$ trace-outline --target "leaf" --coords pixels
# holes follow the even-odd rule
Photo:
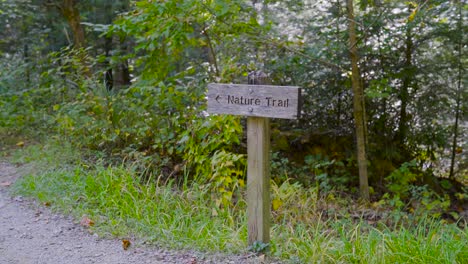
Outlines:
[[[21,141],[17,143],[16,146],[20,147],[24,147],[25,144],[24,141]]]
[[[274,211],[275,209],[275,211],[279,209],[279,208],[282,204],[282,202],[278,199],[273,199],[272,203],[273,209]]]
[[[258,258],[258,260],[260,263],[264,263],[265,259],[265,254],[261,254]]]
[[[131,243],[129,240],[125,239],[123,239],[122,242],[122,246],[124,250],[126,250],[130,247]]]
[[[411,22],[413,21],[417,13],[417,9],[414,9],[408,18],[408,21]]]
[[[408,18],[408,22],[412,22],[414,19],[418,11],[418,4],[414,2],[409,2],[409,5],[414,8],[412,12],[411,13]]]
[[[11,186],[12,183],[8,181],[4,182],[2,182],[1,181],[0,186],[5,187],[7,187]]]
[[[244,187],[245,185],[245,181],[243,179],[239,179],[238,182],[238,183],[240,187]]]
[[[84,215],[81,220],[80,222],[80,226],[81,225],[85,227],[89,227],[94,226],[95,222],[89,218],[85,215]]]
[[[456,220],[460,218],[459,214],[456,212],[450,212],[449,215],[451,216]]]
[[[442,187],[443,188],[447,190],[450,190],[448,189],[452,188],[452,184],[447,180],[442,180],[440,183],[440,184]]]

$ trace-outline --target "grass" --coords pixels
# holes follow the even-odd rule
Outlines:
[[[246,230],[238,225],[227,215],[220,214],[216,217],[212,216],[214,203],[206,202],[209,195],[204,187],[193,187],[184,191],[177,191],[169,185],[161,187],[157,187],[152,180],[145,185],[137,181],[129,171],[123,168],[97,167],[91,170],[78,166],[72,171],[66,170],[56,170],[47,172],[38,176],[29,176],[22,179],[14,186],[18,194],[37,198],[40,202],[51,204],[61,211],[70,212],[78,218],[85,215],[95,222],[94,231],[104,235],[115,235],[120,237],[132,235],[143,237],[147,240],[177,248],[194,247],[200,249],[221,251],[226,250],[234,252],[244,247],[243,240]]]
[[[240,199],[238,207],[227,210],[217,210],[208,187],[195,184],[189,186],[159,185],[157,179],[152,179],[142,182],[131,168],[84,164],[79,161],[79,155],[71,148],[52,143],[41,146],[31,146],[18,150],[13,156],[13,162],[33,162],[41,164],[39,172],[25,176],[15,183],[13,191],[17,194],[35,198],[44,203],[50,204],[59,211],[71,214],[78,219],[85,215],[96,223],[91,230],[105,236],[133,237],[169,248],[187,248],[205,251],[221,251],[231,253],[245,252],[247,238],[245,208],[245,202]],[[322,216],[316,209],[317,204],[324,203],[323,198],[318,198],[314,190],[307,190],[297,185],[285,183],[281,186],[273,186],[273,197],[280,198],[283,203],[274,213],[274,217],[269,254],[291,263],[468,263],[468,231],[453,224],[447,224],[428,218],[421,219],[415,226],[398,225],[392,228],[383,225],[371,225],[364,221],[352,221],[347,218],[336,219]]]
[[[410,229],[401,227],[395,231],[387,227],[380,228],[370,227],[362,221],[356,225],[344,222],[329,220],[323,222],[298,224],[294,226],[275,225],[273,232],[273,254],[286,259],[296,259],[298,263],[436,263],[466,263],[468,259],[468,233],[453,225],[446,225],[434,220],[424,219],[416,226]]]

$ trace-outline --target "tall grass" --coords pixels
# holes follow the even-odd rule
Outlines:
[[[326,220],[322,222],[297,224],[293,226],[275,225],[273,229],[272,240],[273,254],[284,259],[295,260],[294,263],[384,263],[392,264],[397,263],[468,263],[468,231],[459,229],[456,225],[446,225],[430,219],[424,219],[416,226],[410,229],[402,227],[396,230],[385,227],[376,228],[368,226],[364,221],[354,226],[345,221]]]
[[[241,197],[237,207],[226,210],[218,210],[209,187],[195,184],[180,186],[159,184],[157,179],[148,179],[143,183],[135,171],[127,167],[109,167],[98,165],[75,164],[67,167],[58,167],[44,171],[36,175],[29,175],[22,178],[14,184],[14,193],[35,198],[44,203],[50,204],[59,211],[72,214],[78,219],[85,215],[96,223],[90,229],[104,236],[133,237],[155,244],[173,248],[188,248],[206,251],[220,251],[232,253],[245,252],[247,236],[246,226],[245,203]],[[284,204],[275,211],[274,223],[271,233],[270,254],[291,263],[468,263],[468,231],[453,225],[445,224],[429,218],[423,219],[416,226],[392,228],[382,225],[373,226],[364,221],[353,222],[345,218],[338,219],[322,217],[315,209],[317,203],[325,203],[311,189],[307,190],[297,185],[273,186],[274,198],[280,196]],[[42,158],[47,160],[56,155],[53,147],[42,148]],[[40,151],[33,148],[31,159],[41,159]],[[24,150],[18,156],[24,155],[28,152]],[[69,156],[62,153],[63,158]]]
[[[246,229],[233,219],[232,215],[225,211],[216,212],[214,202],[209,201],[210,195],[204,186],[194,186],[185,190],[178,190],[169,184],[165,186],[158,186],[151,180],[146,183],[139,182],[130,171],[123,168],[98,167],[92,170],[88,170],[82,167],[76,167],[73,171],[61,169],[47,172],[38,176],[27,176],[20,180],[15,187],[17,193],[38,198],[40,202],[52,203],[58,209],[70,212],[77,217],[85,215],[97,223],[93,229],[102,234],[110,234],[120,236],[136,235],[159,244],[163,244],[175,248],[192,247],[208,250],[227,250],[232,252],[244,248],[244,239],[246,235]]]

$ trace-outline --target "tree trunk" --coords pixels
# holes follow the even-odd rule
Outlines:
[[[336,116],[336,127],[339,128],[341,127],[342,105],[342,96],[344,92],[342,90],[341,85],[338,84],[338,80],[340,79],[340,73],[338,72],[337,71],[336,76],[334,79],[334,83],[335,87],[340,87],[338,93],[338,98]],[[335,3],[337,11],[336,18],[336,22],[335,29],[336,27],[335,39],[336,43],[340,43],[341,41],[341,32],[340,30],[341,22],[339,18],[342,16],[342,11],[341,13],[342,8],[340,0],[339,0]],[[339,61],[338,55],[337,53],[336,60]]]
[[[216,52],[214,48],[213,43],[210,36],[208,32],[208,29],[206,25],[204,25],[203,31],[202,33],[205,37],[207,42],[208,54],[208,60],[211,66],[214,69],[216,77],[220,77],[220,73],[219,68],[217,63],[217,59]]]
[[[113,69],[114,85],[117,88],[127,87],[131,85],[131,78],[129,65],[127,59],[122,59],[120,58],[118,64],[114,65]],[[126,54],[130,53],[129,52],[128,49],[128,45],[125,39],[115,38],[116,42],[114,46],[118,46],[119,48],[119,57],[122,57]]]
[[[73,33],[74,45],[77,48],[81,48],[85,47],[85,34],[84,29],[81,24],[80,12],[76,6],[78,0],[63,0],[62,4],[60,8],[62,14],[66,19]]]
[[[26,42],[24,45],[24,58],[25,64],[26,70],[25,68],[26,80],[28,86],[29,86],[31,82],[30,77],[30,63],[29,50],[29,46]]]
[[[74,47],[78,49],[86,47],[85,34],[83,26],[81,24],[81,20],[80,13],[77,7],[78,0],[62,0],[60,4],[47,2],[47,5],[55,6],[60,12],[67,21],[72,31],[73,37],[73,41]],[[90,78],[92,74],[86,52],[82,50],[79,54],[79,59],[81,63],[83,68],[81,73],[86,77]]]
[[[369,193],[367,165],[366,150],[366,126],[365,105],[363,88],[360,76],[358,61],[359,61],[359,57],[357,49],[356,31],[355,29],[356,25],[354,15],[353,0],[348,0],[347,3],[349,43],[349,49],[352,68],[352,87],[354,95],[353,97],[354,117],[356,134],[357,148],[357,157],[359,172],[360,195],[365,201],[370,199]]]
[[[114,74],[114,83],[116,88],[118,88],[127,87],[131,85],[130,69],[129,68],[128,62],[126,59],[121,62],[115,67],[113,68]]]
[[[453,179],[455,174],[454,169],[455,165],[455,161],[457,150],[458,133],[459,121],[461,109],[461,84],[463,76],[462,56],[463,40],[462,35],[460,35],[458,41],[458,55],[457,62],[458,66],[457,83],[458,81],[457,87],[455,117],[455,122],[453,130],[453,137],[451,155],[451,161],[450,165],[449,178]],[[458,2],[458,10],[459,16],[457,25],[459,34],[462,34],[463,30],[462,29],[462,19],[463,19],[461,11],[462,7],[460,2]]]
[[[405,62],[403,71],[402,84],[399,95],[400,103],[401,101],[400,112],[400,116],[398,129],[396,137],[396,141],[401,149],[404,150],[405,141],[407,137],[408,131],[408,124],[410,120],[407,111],[409,100],[409,88],[411,84],[412,80],[413,70],[412,57],[413,47],[413,43],[411,31],[409,24],[406,30],[405,53]]]

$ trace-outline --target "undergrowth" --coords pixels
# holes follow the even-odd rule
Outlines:
[[[143,181],[135,170],[127,166],[105,166],[101,164],[93,165],[78,161],[78,156],[66,149],[51,143],[42,147],[32,146],[17,151],[12,160],[16,162],[28,162],[53,164],[54,157],[61,161],[37,174],[24,176],[14,186],[15,194],[35,198],[59,211],[71,214],[77,219],[86,216],[96,223],[89,229],[103,236],[134,237],[146,242],[173,248],[188,248],[206,251],[220,251],[234,253],[245,252],[247,232],[246,227],[245,202],[241,196],[234,207],[224,208],[217,206],[210,187],[194,183],[178,185],[168,182],[161,184],[159,177],[150,177]],[[365,216],[366,210],[357,205],[353,209],[361,216],[349,214],[349,203],[338,197],[325,197],[318,195],[317,190],[303,188],[300,184],[286,182],[279,186],[274,184],[272,190],[274,202],[272,236],[269,254],[291,263],[465,263],[468,258],[468,231],[453,224],[445,224],[435,219],[419,217],[416,222],[408,221],[408,217],[400,217],[398,221],[386,221],[393,216],[386,214],[372,221]],[[70,166],[63,166],[65,159]]]

